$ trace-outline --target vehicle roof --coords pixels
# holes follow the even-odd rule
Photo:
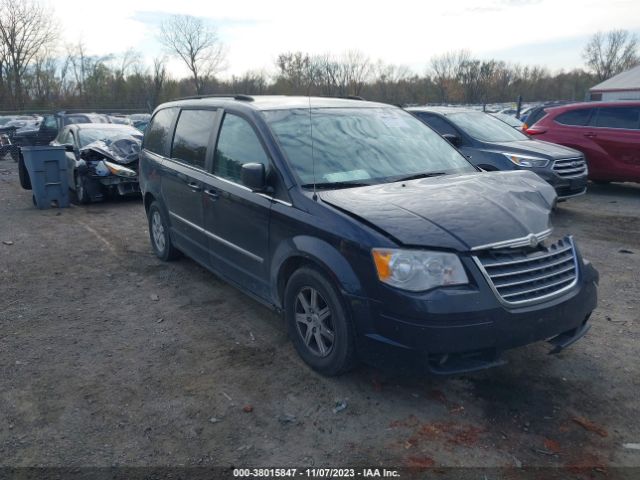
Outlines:
[[[481,111],[469,108],[463,107],[441,106],[424,106],[420,107],[410,107],[406,108],[407,111],[426,112],[438,113],[445,116],[449,114],[458,113],[486,113]]]
[[[232,104],[241,104],[256,110],[272,110],[285,109],[314,108],[364,108],[387,107],[398,108],[387,104],[379,103],[347,98],[304,96],[268,95],[259,95],[253,96],[239,95],[235,96],[231,94],[228,96],[206,96],[195,98],[180,99],[163,104],[162,108],[173,106],[185,107],[204,106],[217,107]]]
[[[66,128],[83,129],[104,130],[108,130],[129,129],[138,132],[136,128],[130,125],[124,124],[102,123],[81,123],[79,124],[71,124],[64,127]]]
[[[640,107],[640,101],[592,101],[588,102],[580,102],[550,107],[546,107],[547,110],[551,110],[556,111],[576,109],[587,108],[601,107],[622,106],[633,106]]]

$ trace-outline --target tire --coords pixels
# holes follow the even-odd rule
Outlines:
[[[180,256],[180,252],[173,246],[169,232],[169,224],[163,210],[158,203],[154,201],[150,206],[148,212],[148,222],[150,239],[153,250],[157,257],[164,261],[174,260]]]
[[[12,144],[9,151],[10,155],[14,162],[18,162],[21,155],[20,154],[20,147],[13,145]]]
[[[284,298],[285,316],[290,337],[299,355],[309,366],[323,375],[332,376],[344,373],[355,366],[356,360],[353,326],[338,291],[327,277],[314,268],[302,267],[291,276],[286,286]]]
[[[19,155],[18,162],[18,167],[19,181],[22,188],[31,191],[32,187],[29,174],[23,159],[22,155]]]
[[[75,190],[73,191],[73,195],[72,197],[75,204],[82,205],[87,205],[91,203],[91,199],[87,192],[86,185],[86,180],[84,176],[77,171],[74,175]]]

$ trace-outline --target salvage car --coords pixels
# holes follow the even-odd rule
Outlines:
[[[525,131],[539,139],[570,147],[582,152],[586,157],[589,167],[589,178],[597,183],[620,182],[640,182],[640,101],[617,101],[613,102],[589,102],[544,109],[538,120]]]
[[[589,318],[596,305],[598,272],[582,257],[572,236],[551,239],[550,213],[557,200],[555,190],[532,171],[482,172],[439,135],[402,109],[378,103],[331,98],[238,95],[226,97],[202,97],[166,103],[157,108],[145,133],[140,158],[140,180],[153,251],[162,260],[171,260],[183,253],[284,316],[292,342],[303,361],[324,375],[336,375],[349,369],[359,360],[385,364],[392,352],[406,352],[434,373],[447,374],[471,371],[502,364],[504,350],[547,339],[556,353],[582,337],[590,329]]]
[[[63,128],[56,139],[50,144],[54,145],[65,146],[68,167],[67,169],[69,184],[76,202],[82,204],[103,200],[116,195],[124,196],[139,193],[138,176],[138,160],[142,138],[141,132],[133,127],[119,124],[106,124],[86,123],[84,124],[73,124]]]
[[[526,135],[486,113],[459,108],[443,107],[414,107],[406,109],[420,120],[450,141],[464,155],[475,165],[487,171],[502,170],[526,170],[534,172],[555,188],[559,200],[563,200],[586,193],[588,169],[583,154],[576,150],[551,143],[533,140]]]

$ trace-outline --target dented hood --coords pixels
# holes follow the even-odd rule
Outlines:
[[[122,164],[129,164],[138,160],[141,147],[141,139],[127,134],[123,134],[104,140],[97,140],[88,144],[79,150],[81,157],[87,160],[99,160],[103,158]]]
[[[322,200],[386,233],[400,243],[405,245],[448,248],[465,251],[475,247],[527,236],[532,233],[539,233],[550,228],[550,213],[556,198],[554,189],[534,173],[523,171],[510,171],[452,175],[378,185],[319,192]]]

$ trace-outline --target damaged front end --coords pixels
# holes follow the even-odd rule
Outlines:
[[[138,162],[141,146],[141,140],[129,135],[123,135],[108,139],[95,141],[80,149],[78,171],[85,179],[84,187],[89,197],[95,201],[117,194],[122,196],[140,193],[138,178]]]

